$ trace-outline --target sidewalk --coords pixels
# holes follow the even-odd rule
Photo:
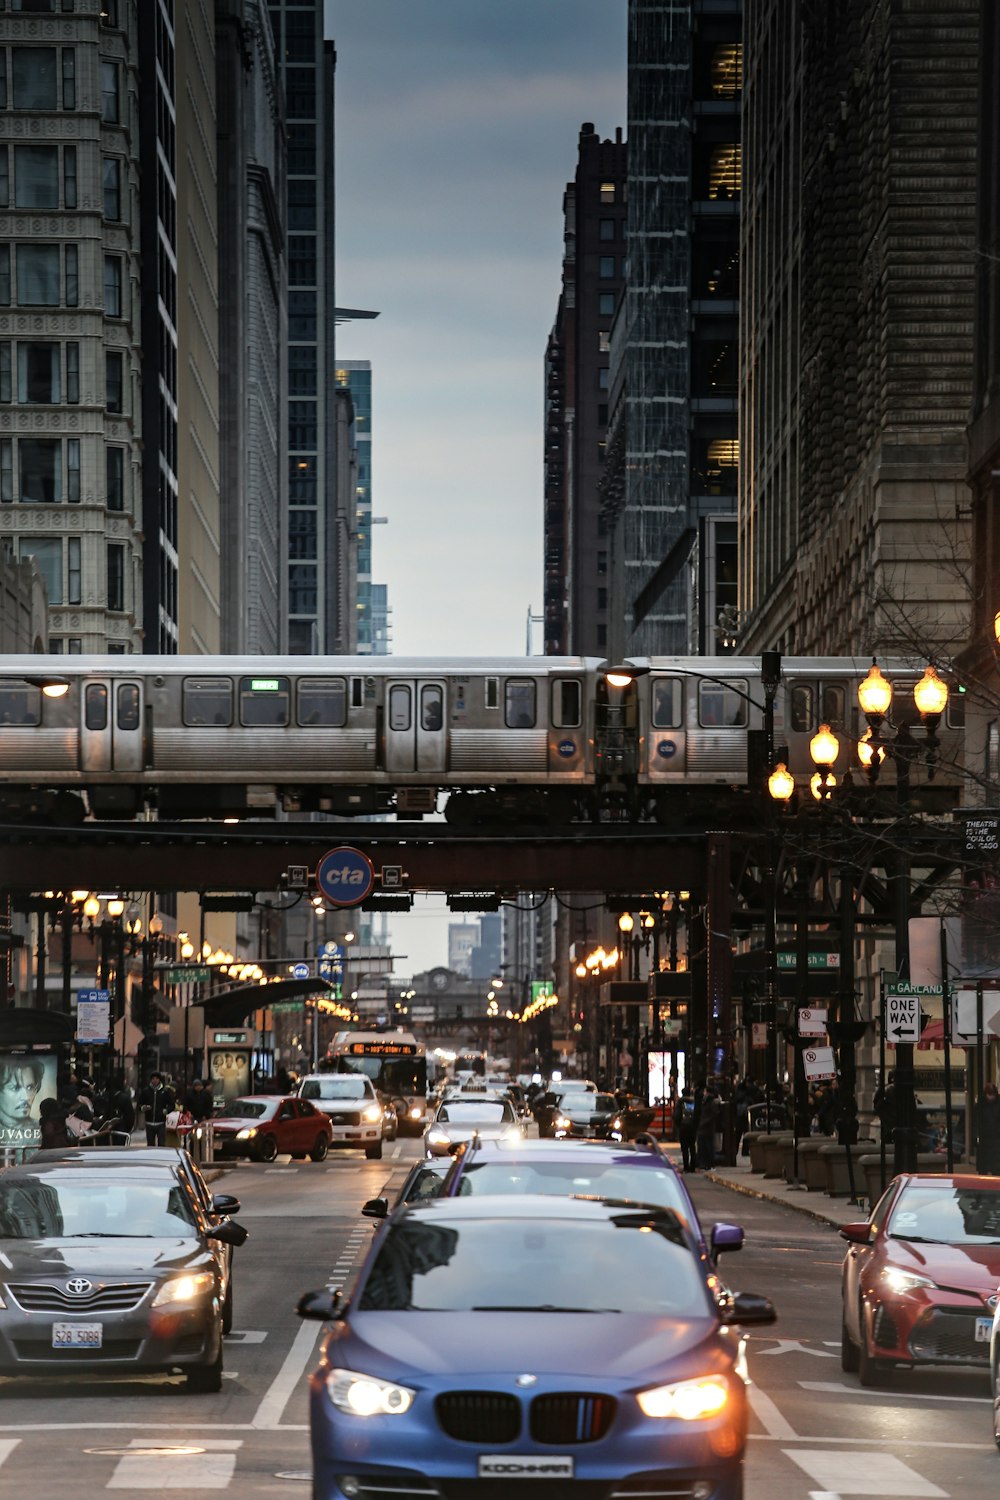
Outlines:
[[[717,1167],[703,1174],[707,1180],[720,1184],[735,1192],[761,1200],[775,1203],[836,1227],[849,1222],[859,1222],[868,1219],[868,1208],[852,1204],[845,1197],[831,1197],[825,1193],[792,1186],[779,1178],[764,1178],[761,1173],[752,1173],[748,1162],[734,1167]]]

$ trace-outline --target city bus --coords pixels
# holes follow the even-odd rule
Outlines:
[[[393,1102],[397,1110],[400,1134],[421,1134],[427,1121],[427,1063],[425,1046],[411,1033],[401,1030],[358,1030],[337,1032],[320,1067],[325,1071],[362,1073],[369,1077],[380,1096]]]

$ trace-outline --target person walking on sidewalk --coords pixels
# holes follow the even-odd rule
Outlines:
[[[697,1128],[696,1148],[697,1166],[703,1170],[710,1170],[715,1164],[716,1133],[719,1126],[721,1110],[720,1100],[715,1086],[710,1083],[706,1088],[701,1104]]]
[[[977,1141],[976,1158],[977,1171],[985,1175],[1000,1175],[1000,1101],[996,1084],[991,1082],[984,1086],[983,1093],[976,1105],[974,1115]]]
[[[161,1146],[165,1145],[167,1115],[175,1109],[175,1097],[171,1089],[165,1085],[161,1074],[156,1072],[151,1075],[149,1085],[143,1090],[141,1102],[145,1115],[146,1141],[147,1146]]]
[[[698,1119],[698,1102],[690,1086],[686,1086],[678,1102],[677,1133],[682,1155],[683,1172],[694,1172],[696,1168],[696,1146]]]

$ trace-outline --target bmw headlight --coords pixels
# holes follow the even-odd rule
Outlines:
[[[161,1286],[152,1303],[154,1307],[193,1302],[214,1290],[216,1278],[212,1272],[204,1272],[176,1277],[166,1282]]]
[[[383,1112],[380,1106],[376,1105],[369,1105],[363,1112],[364,1121],[375,1122],[379,1121],[382,1117]]]
[[[405,1413],[411,1405],[416,1393],[410,1389],[392,1382],[340,1368],[332,1368],[326,1378],[326,1388],[332,1402],[339,1410],[361,1417],[386,1414],[393,1415]]]
[[[637,1394],[637,1401],[645,1416],[655,1418],[673,1418],[690,1421],[712,1417],[722,1411],[729,1401],[729,1385],[723,1376],[712,1375],[654,1388]]]
[[[255,1137],[257,1133],[256,1127],[242,1129],[236,1133],[236,1139],[239,1140],[249,1139]]]
[[[917,1273],[890,1266],[882,1270],[881,1275],[882,1279],[890,1291],[898,1293],[904,1293],[924,1287],[933,1288],[937,1284],[931,1279]]]

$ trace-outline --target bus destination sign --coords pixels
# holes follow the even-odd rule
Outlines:
[[[357,1042],[349,1045],[347,1051],[353,1055],[413,1056],[418,1054],[418,1045],[414,1043],[408,1043],[384,1041],[376,1042]]]

